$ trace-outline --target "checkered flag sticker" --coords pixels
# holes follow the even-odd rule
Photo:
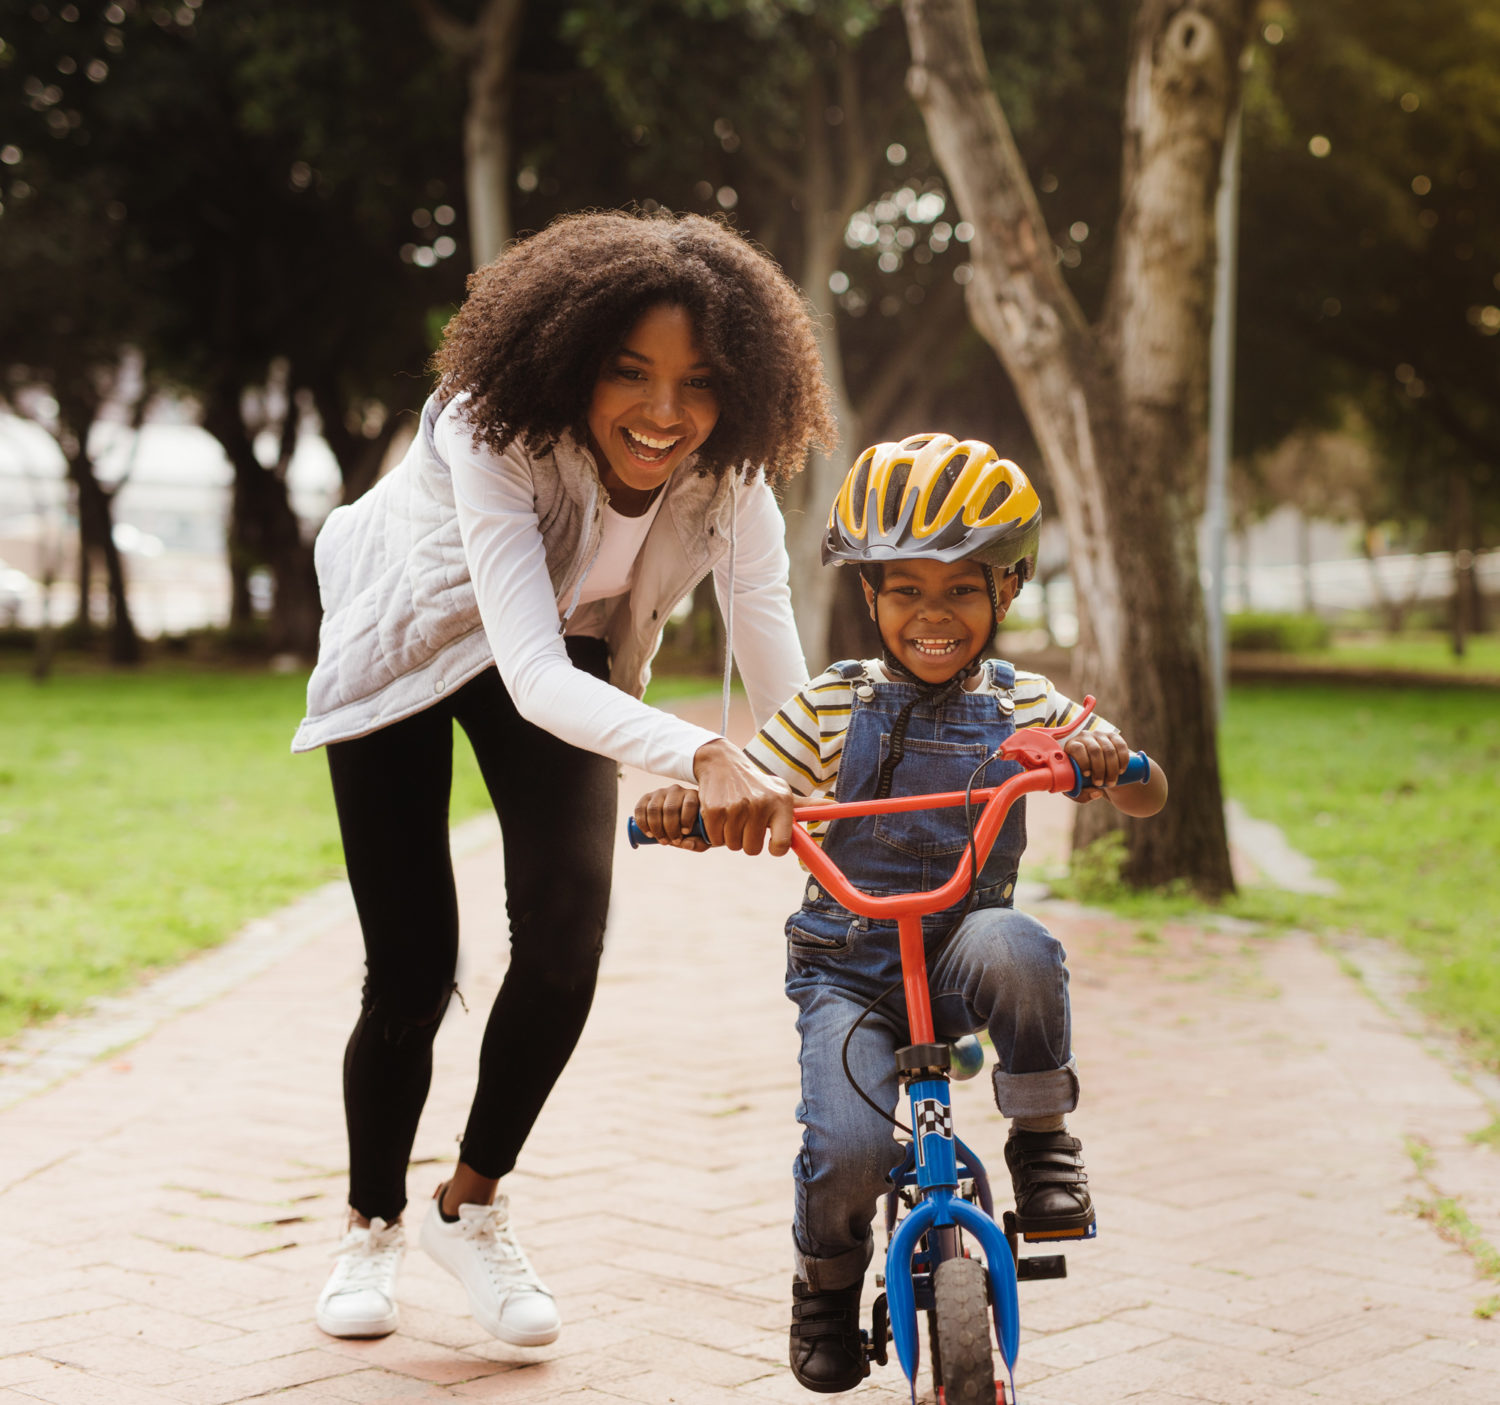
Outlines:
[[[926,1161],[923,1152],[923,1140],[926,1136],[936,1134],[951,1140],[953,1135],[951,1108],[944,1102],[936,1098],[925,1098],[917,1101],[914,1108],[914,1127],[917,1152],[919,1161]]]

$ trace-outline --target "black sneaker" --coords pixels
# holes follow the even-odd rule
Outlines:
[[[1010,1171],[1015,1195],[1017,1228],[1028,1237],[1082,1237],[1095,1220],[1079,1140],[1065,1132],[1017,1132],[1013,1133],[1005,1145],[1005,1158]]]
[[[789,1361],[794,1378],[806,1389],[822,1394],[852,1390],[868,1375],[869,1367],[865,1357],[859,1325],[859,1314],[862,1280],[842,1289],[814,1291],[800,1278],[795,1278],[789,1344]]]

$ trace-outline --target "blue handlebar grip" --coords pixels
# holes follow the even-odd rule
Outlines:
[[[1149,780],[1151,773],[1151,761],[1145,752],[1134,752],[1118,780],[1117,785],[1144,783]],[[1077,798],[1084,788],[1094,788],[1091,783],[1086,781],[1077,763],[1072,761],[1076,781],[1074,787],[1063,793],[1070,798]]]
[[[658,841],[646,835],[631,817],[627,819],[627,837],[632,848],[637,848],[643,845],[656,845]],[[690,833],[690,837],[696,837],[707,843],[709,839],[700,812]]]

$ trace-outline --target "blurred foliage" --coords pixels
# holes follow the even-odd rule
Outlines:
[[[1290,653],[1314,652],[1326,648],[1331,640],[1331,629],[1326,621],[1315,615],[1302,615],[1259,613],[1241,613],[1229,617],[1227,621],[1227,636],[1229,649],[1241,651]]]
[[[413,226],[413,210],[457,198],[459,157],[452,141],[462,102],[438,62],[412,64],[428,44],[410,8],[334,0],[309,9],[263,0],[165,7],[124,0],[106,7],[31,5],[7,18],[0,102],[14,117],[0,174],[4,262],[65,337],[114,336],[142,349],[153,372],[189,394],[238,393],[267,383],[273,361],[289,361],[291,390],[317,390],[342,427],[364,435],[366,423],[421,400],[427,309],[461,294],[461,263],[430,271],[400,261],[398,249],[427,243]],[[89,318],[72,311],[81,288],[99,311]],[[30,252],[41,241],[54,243],[49,260]],[[24,353],[8,340],[8,361]]]
[[[427,391],[426,358],[464,284],[463,74],[430,40],[413,5],[273,0],[122,1],[88,6],[8,0],[0,8],[0,335],[6,366],[106,365],[126,342],[145,352],[149,376],[201,397],[244,394],[277,382],[316,401],[354,493],[366,481],[355,460]],[[1284,500],[1417,524],[1433,541],[1486,545],[1500,533],[1500,288],[1500,0],[1265,0],[1246,82],[1235,445],[1250,469],[1243,498],[1257,508]],[[905,34],[896,0],[563,0],[528,6],[516,71],[514,219],[524,234],[568,209],[633,205],[725,213],[800,276],[811,228],[806,194],[814,149],[826,153],[831,181],[868,162],[866,187],[840,217],[838,267],[821,297],[834,312],[844,377],[868,439],[939,425],[991,440],[1046,479],[1007,377],[964,315],[965,241],[905,86]],[[990,0],[979,7],[986,54],[1068,281],[1088,314],[1097,315],[1111,263],[1121,164],[1121,114],[1132,7],[1089,0]],[[475,0],[448,0],[458,17],[473,18]]]
[[[1500,241],[1500,4],[1495,0],[1440,0],[1418,7],[1391,0],[1275,0],[1262,6],[1258,44],[1246,83],[1236,426],[1237,448],[1254,453],[1275,445],[1294,432],[1350,426],[1374,447],[1378,475],[1364,497],[1365,521],[1389,517],[1429,524],[1434,544],[1477,547],[1500,539]]]

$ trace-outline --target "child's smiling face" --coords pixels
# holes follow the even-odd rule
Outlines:
[[[973,561],[943,562],[927,559],[906,559],[883,563],[883,578],[878,593],[866,579],[862,586],[888,653],[920,680],[929,683],[945,683],[980,654],[989,642],[995,624],[984,567]],[[999,619],[1003,619],[1020,583],[1016,575],[1005,575],[997,581],[1000,604]]]

